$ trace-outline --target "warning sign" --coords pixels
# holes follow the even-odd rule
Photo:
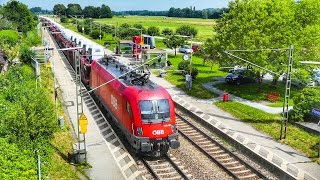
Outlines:
[[[80,116],[79,123],[80,129],[80,133],[84,134],[87,133],[87,128],[88,122],[87,118],[84,113]]]

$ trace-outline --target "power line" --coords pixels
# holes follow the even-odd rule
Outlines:
[[[226,52],[250,52],[265,51],[278,51],[285,50],[289,50],[289,48],[279,48],[277,49],[261,49],[247,50],[226,50]]]

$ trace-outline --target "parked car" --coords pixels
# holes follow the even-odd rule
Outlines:
[[[192,48],[190,46],[184,45],[185,46],[181,46],[179,49],[179,52],[184,53],[188,53],[188,54],[193,52]]]
[[[255,81],[251,72],[252,71],[244,70],[233,70],[233,72],[227,75],[225,79],[226,82],[230,84],[235,84],[237,85],[250,83],[254,83]]]

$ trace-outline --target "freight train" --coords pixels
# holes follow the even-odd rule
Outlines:
[[[154,83],[149,80],[149,73],[133,64],[126,62],[120,61],[117,57],[109,55],[105,55],[102,47],[63,27],[48,18],[42,17],[43,24],[48,28],[58,45],[62,48],[83,47],[80,49],[81,75],[83,84],[92,89],[97,88],[94,92],[97,98],[107,111],[110,116],[116,123],[126,137],[131,146],[135,151],[144,155],[149,155],[158,156],[167,153],[169,148],[175,149],[180,146],[176,122],[174,102],[168,92],[162,87]],[[70,64],[75,68],[75,53],[76,49],[63,51]],[[102,84],[112,81],[105,85]]]

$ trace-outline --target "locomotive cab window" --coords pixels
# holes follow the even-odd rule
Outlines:
[[[144,100],[139,102],[140,109],[142,122],[147,123],[153,123],[168,122],[170,118],[170,112],[169,101],[166,99],[162,99],[158,100]]]

